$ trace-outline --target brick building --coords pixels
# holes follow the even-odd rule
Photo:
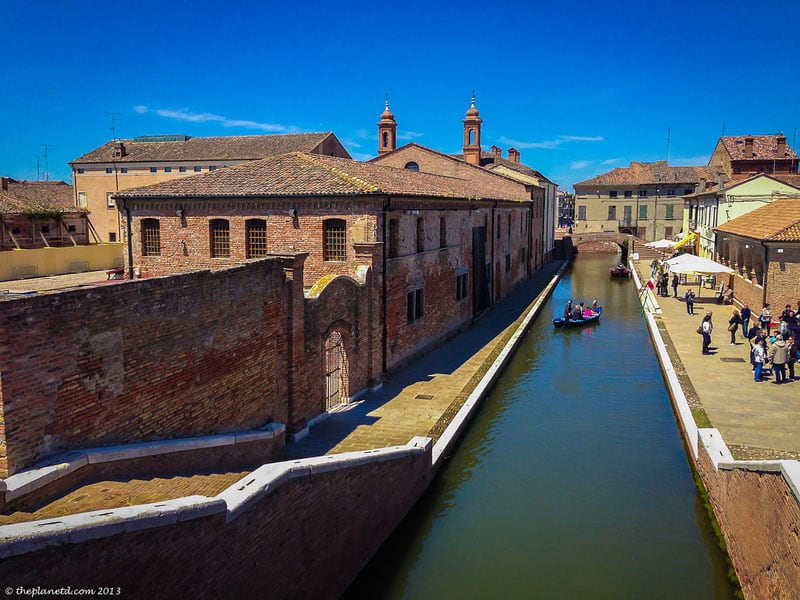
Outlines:
[[[735,297],[740,303],[748,303],[755,312],[767,301],[776,308],[775,315],[789,302],[794,308],[800,297],[800,196],[793,198],[779,199],[728,222],[715,229],[717,244],[716,260],[734,269],[733,286]]]
[[[0,250],[40,248],[84,244],[89,244],[89,228],[86,211],[74,207],[72,186],[62,181],[20,181],[3,176],[0,180]]]
[[[794,150],[788,145],[786,137],[782,133],[777,135],[741,136],[724,136],[719,139],[710,159],[708,165],[724,174],[724,181],[745,179],[757,174],[793,174],[798,172],[798,157]]]
[[[112,195],[118,191],[203,173],[257,159],[295,151],[350,158],[349,154],[332,132],[316,133],[242,136],[194,137],[183,135],[159,135],[113,140],[81,156],[70,163],[75,191],[72,204],[82,210],[88,210],[90,220],[99,239],[105,242],[121,242],[121,227],[117,210]]]

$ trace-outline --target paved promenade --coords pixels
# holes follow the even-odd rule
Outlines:
[[[781,385],[772,384],[773,378],[761,383],[754,382],[749,357],[749,343],[741,334],[741,326],[737,333],[735,346],[730,346],[730,335],[727,328],[734,306],[716,304],[715,290],[703,288],[699,294],[697,283],[690,286],[698,295],[694,307],[695,316],[688,316],[682,298],[688,286],[679,286],[677,299],[672,297],[672,288],[668,298],[652,295],[658,306],[656,319],[687,398],[694,410],[703,410],[710,421],[710,426],[718,429],[736,459],[800,458],[800,380]],[[701,355],[702,337],[695,332],[707,309],[713,312],[712,322],[714,326],[710,355]],[[637,265],[641,280],[646,282],[650,275],[649,259]],[[796,372],[800,376],[800,364]]]

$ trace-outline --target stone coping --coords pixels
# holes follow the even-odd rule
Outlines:
[[[285,431],[285,424],[271,423],[258,430],[252,430],[216,435],[159,441],[85,449],[67,452],[49,458],[41,465],[10,476],[0,482],[0,493],[5,493],[6,502],[11,501],[30,493],[87,465],[121,461],[152,456],[238,444],[269,439],[273,438]]]
[[[675,374],[675,370],[657,326],[653,315],[662,312],[654,293],[647,287],[641,285],[634,262],[629,262],[644,311],[648,328],[669,390],[671,399],[683,431],[684,438],[692,451],[696,461],[699,455],[700,443],[716,470],[730,470],[739,469],[758,472],[780,472],[792,491],[796,501],[800,504],[800,461],[784,459],[778,460],[738,460],[734,459],[720,431],[714,428],[698,428],[695,422],[684,393]]]
[[[432,447],[432,439],[414,436],[406,445],[266,464],[257,469],[213,498],[196,495],[156,503],[87,512],[50,519],[0,526],[0,559],[32,552],[58,545],[79,543],[122,533],[142,530],[215,515],[225,515],[226,523],[231,522],[264,497],[290,479],[367,464],[383,462],[429,453]]]

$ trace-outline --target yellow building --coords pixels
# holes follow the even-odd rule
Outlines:
[[[70,165],[72,169],[76,208],[89,211],[89,220],[100,240],[107,242],[120,242],[120,214],[112,196],[115,192],[206,172],[254,160],[295,151],[347,158],[352,158],[332,132],[319,133],[244,136],[194,137],[183,135],[150,136],[113,140],[72,161]]]

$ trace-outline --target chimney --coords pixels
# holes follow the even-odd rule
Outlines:
[[[491,148],[492,153],[495,158],[502,158],[502,149],[495,145],[492,145]]]
[[[786,137],[781,133],[776,137],[777,146],[776,157],[779,159],[786,157]]]
[[[745,146],[745,158],[754,158],[754,136],[749,135],[744,138]]]
[[[116,140],[112,152],[112,156],[115,158],[120,158],[124,157],[127,153],[124,143],[120,140]]]
[[[707,188],[707,179],[703,177],[699,178],[699,183],[697,192],[700,193],[705,192]]]
[[[7,191],[8,189],[9,178],[7,177],[0,177],[0,179],[2,182],[2,191]]]
[[[514,148],[512,147],[508,149],[509,160],[516,163],[520,163],[520,152]]]

